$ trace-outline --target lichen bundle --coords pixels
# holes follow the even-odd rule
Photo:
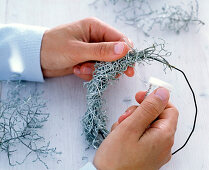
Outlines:
[[[184,9],[188,7],[184,7],[179,5],[173,6],[175,5],[166,5],[168,4],[163,5],[160,9],[155,10],[151,4],[147,1],[142,0],[140,1],[132,0],[134,1],[128,2],[129,4],[127,7],[122,10],[118,11],[117,15],[117,19],[121,20],[127,24],[131,25],[135,27],[139,28],[143,31],[145,35],[149,36],[149,32],[156,26],[159,26],[161,30],[169,30],[174,32],[178,34],[182,31],[187,31],[189,30],[189,26],[193,24],[198,24],[205,25],[202,21],[198,19],[198,5],[197,1],[195,1],[196,5],[193,3],[188,4],[189,9]]]
[[[126,56],[116,61],[112,62],[99,62],[95,64],[95,70],[93,74],[93,79],[90,81],[85,83],[84,85],[87,89],[87,93],[86,97],[87,101],[87,110],[82,120],[84,131],[85,136],[89,146],[92,146],[97,149],[103,140],[109,133],[106,127],[106,123],[107,117],[103,108],[104,103],[103,94],[107,88],[112,82],[112,81],[117,80],[117,75],[125,74],[123,73],[129,67],[133,67],[135,63],[144,63],[144,62],[148,63],[153,60],[159,61],[163,63],[167,63],[167,61],[163,58],[170,55],[170,52],[167,52],[164,48],[164,44],[153,44],[153,46],[140,51],[136,49],[131,49]]]
[[[110,4],[113,4],[115,7],[116,17],[116,21],[119,20],[127,24],[135,27],[143,31],[144,34],[148,36],[150,35],[150,31],[155,27],[159,27],[162,30],[169,30],[174,32],[178,34],[182,31],[188,31],[190,25],[205,25],[203,24],[205,23],[198,19],[199,7],[197,0],[193,0],[187,5],[169,5],[169,1],[164,1],[165,4],[159,5],[161,7],[154,7],[155,2],[153,2],[149,0],[109,0]],[[158,3],[163,3],[159,1]]]
[[[57,154],[56,148],[50,148],[50,142],[45,143],[44,137],[39,135],[39,130],[43,127],[45,122],[48,120],[49,114],[45,112],[46,102],[42,98],[42,93],[35,90],[30,90],[21,82],[10,82],[6,85],[10,88],[7,93],[6,98],[0,101],[0,153],[5,152],[8,158],[9,164],[13,166],[24,163],[27,158],[31,156],[34,162],[39,161],[44,164],[47,169],[48,167],[44,160],[46,158],[50,155]],[[19,158],[22,157],[22,159]]]

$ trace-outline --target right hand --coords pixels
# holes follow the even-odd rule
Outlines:
[[[137,101],[142,104],[139,106],[131,106],[121,120],[121,117],[118,122],[114,126],[113,130],[107,137],[100,146],[96,153],[94,160],[94,164],[97,169],[102,170],[157,170],[171,159],[171,149],[173,145],[174,141],[174,137],[176,129],[178,117],[178,112],[176,108],[169,102],[169,92],[164,88],[159,88],[147,97],[144,99],[144,93],[138,93],[136,96]]]

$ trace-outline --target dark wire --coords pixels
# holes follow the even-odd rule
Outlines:
[[[172,68],[182,73],[192,93],[193,98],[195,107],[195,115],[193,123],[193,126],[191,131],[184,144],[178,149],[171,154],[173,155],[175,154],[184,148],[190,139],[195,129],[196,125],[197,118],[198,112],[198,110],[196,98],[194,91],[192,88],[190,83],[185,73],[180,69],[174,66],[169,64],[170,63],[154,58],[150,58],[152,59],[162,63],[166,65],[170,68]]]
[[[184,148],[188,142],[192,135],[194,131],[196,126],[196,122],[198,113],[197,101],[196,100],[195,94],[191,86],[191,84],[190,84],[186,75],[182,70],[177,68],[174,66],[170,65],[170,67],[182,73],[192,93],[195,106],[195,115],[192,129],[188,137],[183,145],[178,149],[171,154],[173,155],[175,154]]]
[[[167,65],[167,66],[176,70],[182,73],[192,93],[195,106],[195,115],[192,129],[184,144],[178,149],[171,154],[173,155],[175,154],[184,148],[190,139],[195,129],[196,125],[197,118],[198,112],[198,110],[196,98],[195,94],[187,77],[185,73],[180,69],[167,63],[164,63],[163,61],[156,59],[152,58],[152,59]],[[101,131],[99,131],[99,134],[103,137],[101,138],[105,139],[105,137]]]

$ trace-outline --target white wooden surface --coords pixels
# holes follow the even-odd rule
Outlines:
[[[195,132],[185,149],[175,155],[169,163],[162,168],[162,170],[209,170],[209,113],[208,109],[209,101],[209,95],[205,94],[209,87],[209,38],[208,34],[209,30],[207,26],[209,17],[208,15],[209,1],[200,0],[200,18],[206,22],[206,26],[201,28],[199,32],[193,29],[189,32],[178,35],[168,32],[163,32],[152,34],[156,37],[163,37],[169,44],[169,48],[173,51],[173,55],[169,60],[172,64],[177,66],[185,71],[196,93],[199,109],[199,114]],[[81,137],[82,129],[80,122],[81,117],[84,113],[86,108],[85,99],[85,90],[82,86],[83,81],[72,75],[70,76],[46,80],[44,84],[38,84],[39,89],[45,90],[45,98],[49,100],[48,109],[51,114],[50,118],[42,132],[47,139],[51,141],[52,146],[56,146],[59,151],[62,151],[62,155],[57,157],[62,161],[58,163],[54,160],[49,159],[47,162],[51,170],[75,170],[79,168],[87,162],[92,160],[95,150],[89,150],[85,151],[86,146],[83,135]],[[106,8],[97,10],[89,6],[90,1],[86,0],[23,0],[19,1],[15,0],[0,0],[0,23],[18,23],[47,26],[48,27],[53,27],[57,25],[70,22],[90,16],[94,16],[99,18],[112,25],[126,34],[129,38],[133,40],[136,48],[141,48],[147,44],[142,45],[143,40],[149,40],[150,38],[145,37],[141,32],[121,23],[114,23],[114,13]],[[105,95],[107,102],[107,107],[109,118],[108,126],[110,126],[127,107],[135,103],[134,96],[137,91],[146,89],[142,81],[148,80],[149,76],[154,76],[164,80],[170,83],[174,86],[171,96],[172,102],[178,107],[180,114],[175,142],[173,149],[174,150],[183,144],[192,127],[194,112],[193,100],[186,84],[181,74],[174,71],[172,73],[168,70],[166,76],[162,70],[163,68],[160,64],[154,63],[150,66],[142,66],[136,67],[137,71],[136,75],[132,78],[122,77],[120,81],[109,88]],[[0,161],[0,170],[24,170],[28,169],[33,170],[44,170],[43,164],[38,163],[32,163],[28,160],[24,165],[13,167],[8,166],[7,157],[1,152]],[[131,99],[131,102],[124,102],[123,99]],[[82,156],[87,156],[88,160],[86,159],[82,160]],[[6,87],[4,85],[2,93]]]

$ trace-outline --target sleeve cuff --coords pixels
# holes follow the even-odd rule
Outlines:
[[[79,169],[82,170],[97,170],[94,165],[90,162],[86,163],[82,168]]]
[[[4,74],[6,78],[11,78],[13,74],[14,75],[19,75],[18,79],[30,81],[34,81],[43,82],[44,80],[41,68],[40,59],[40,54],[41,46],[43,35],[47,28],[41,27],[32,26],[17,24],[9,24],[4,26],[1,30],[1,34],[5,35],[1,41],[3,43],[1,44],[5,53],[2,54],[7,55],[3,58],[7,58],[8,62],[6,68],[8,67],[8,75]]]

